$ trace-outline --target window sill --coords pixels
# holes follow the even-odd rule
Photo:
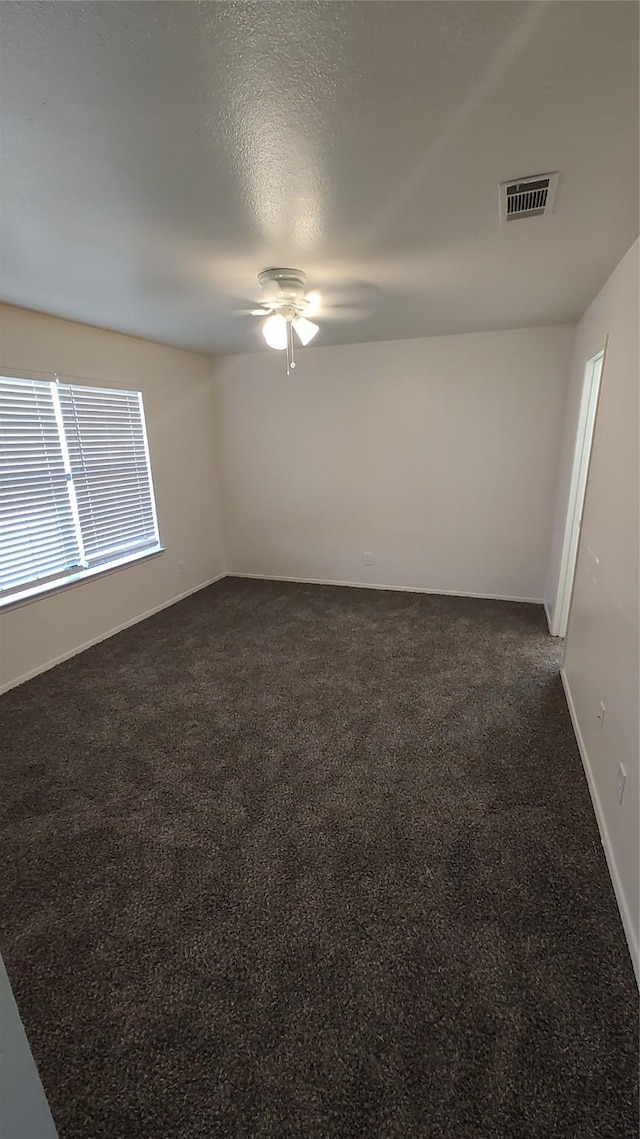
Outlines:
[[[88,569],[39,585],[35,585],[0,600],[0,613],[15,608],[41,600],[51,595],[79,585],[88,580],[114,572],[132,565],[161,555],[164,551],[164,547],[159,546],[140,552]]]

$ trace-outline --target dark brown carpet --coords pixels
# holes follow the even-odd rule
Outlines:
[[[542,609],[529,605],[227,579],[0,698],[4,777],[2,950],[62,1139],[506,1139],[620,1139],[637,1136],[637,991],[560,683],[558,648],[546,633]]]

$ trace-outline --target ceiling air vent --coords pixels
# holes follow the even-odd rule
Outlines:
[[[500,184],[500,217],[502,222],[510,221],[530,217],[542,217],[551,213],[558,179],[558,173],[551,173],[507,181]]]

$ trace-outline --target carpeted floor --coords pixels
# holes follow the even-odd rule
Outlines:
[[[624,1139],[637,1136],[637,991],[558,675],[559,655],[539,607],[465,599],[227,579],[1,697],[0,731],[3,747],[2,950],[62,1139]]]

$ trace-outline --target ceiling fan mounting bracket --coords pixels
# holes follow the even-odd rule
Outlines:
[[[271,306],[277,307],[290,305],[295,308],[303,308],[305,290],[306,274],[300,270],[289,268],[270,268],[261,272],[258,276],[259,283],[263,291],[265,303]]]

